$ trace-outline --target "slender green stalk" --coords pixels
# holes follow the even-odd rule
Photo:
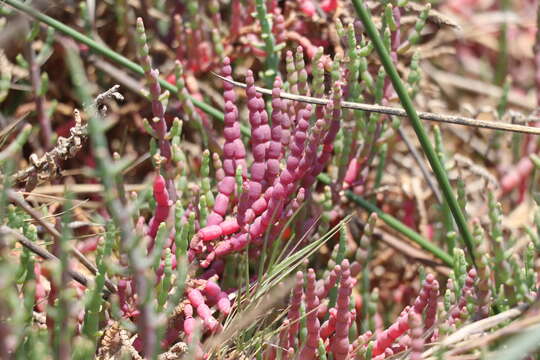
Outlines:
[[[417,113],[410,97],[400,78],[398,73],[390,57],[374,24],[368,11],[360,0],[352,0],[355,9],[363,24],[368,35],[371,39],[387,74],[388,74],[404,108],[410,120],[413,128],[433,170],[445,198],[450,208],[456,223],[464,241],[468,249],[471,259],[475,264],[474,255],[473,240],[472,235],[468,228],[467,223],[455,196],[453,192],[445,171],[437,156]]]
[[[370,290],[371,286],[371,281],[370,277],[371,271],[370,263],[373,256],[373,247],[372,236],[377,221],[378,215],[372,212],[369,217],[366,224],[362,235],[359,242],[359,251],[356,258],[362,265],[360,289],[363,305],[361,310],[362,330],[364,332],[374,328],[371,323],[373,322],[370,313],[370,307],[372,307]]]
[[[111,223],[108,223],[104,238],[103,244],[97,249],[96,266],[98,269],[98,273],[95,278],[93,286],[87,292],[87,302],[85,316],[82,331],[93,343],[94,351],[97,346],[100,315],[103,299],[101,295],[105,286],[105,281],[107,273],[107,261],[112,252],[114,240],[114,228]]]
[[[71,230],[68,225],[71,221],[71,215],[70,211],[64,211],[61,218],[61,237],[55,240],[55,245],[58,250],[58,254],[59,262],[57,263],[58,267],[53,269],[53,284],[57,290],[55,306],[47,309],[48,314],[54,319],[53,336],[54,357],[61,360],[70,358],[71,353],[73,349],[72,337],[75,329],[73,316],[74,294],[69,288],[64,285],[68,283],[70,277],[69,272],[69,240],[73,238]],[[73,197],[66,184],[65,189],[65,208],[70,210]]]

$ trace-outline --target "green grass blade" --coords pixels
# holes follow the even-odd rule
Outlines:
[[[285,258],[279,263],[274,265],[268,272],[260,288],[260,294],[263,294],[276,285],[295,270],[304,260],[314,254],[319,248],[336,234],[344,224],[350,221],[351,216],[349,215],[342,220],[332,229],[320,238],[312,242],[303,248],[291,254]]]
[[[416,111],[409,95],[399,76],[395,67],[371,18],[371,16],[361,0],[352,0],[355,9],[364,26],[366,31],[372,42],[378,54],[386,72],[389,76],[402,104],[403,108],[405,109],[424,152],[431,166],[452,213],[459,230],[468,249],[471,260],[475,265],[474,254],[473,239],[465,218],[450,185],[446,172],[438,158]]]

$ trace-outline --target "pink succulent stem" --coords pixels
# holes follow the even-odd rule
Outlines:
[[[360,348],[366,346],[369,340],[373,335],[374,334],[370,331],[366,331],[365,333],[359,336],[354,341],[352,345],[353,353],[357,353]]]
[[[243,7],[241,3],[241,0],[232,0],[231,3],[231,21],[230,32],[232,37],[234,37],[238,35],[242,26],[243,18]]]
[[[335,329],[335,333],[331,340],[331,350],[334,355],[334,360],[347,360],[350,349],[349,336],[349,329],[351,322],[351,313],[349,309],[349,301],[354,281],[350,276],[349,262],[346,258],[341,264],[342,271],[341,276],[340,285],[338,290],[336,322]]]
[[[327,297],[330,291],[335,285],[337,280],[341,275],[341,267],[340,265],[336,265],[330,272],[327,278],[324,282],[320,284],[318,289],[317,290],[317,295],[319,299],[323,299]]]
[[[236,100],[234,85],[224,81],[225,116],[224,117],[225,126],[224,131],[225,143],[223,147],[223,164],[224,177],[218,182],[218,189],[219,193],[216,198],[213,210],[207,219],[207,225],[217,225],[222,222],[228,209],[230,196],[234,192],[236,183],[235,178],[237,166],[242,166],[245,170],[245,148],[240,137],[240,124],[238,118],[238,110],[235,104]],[[232,79],[232,70],[229,57],[223,60],[222,75],[228,79]]]
[[[305,186],[311,186],[317,175],[321,173],[330,159],[333,151],[333,145],[336,136],[339,130],[342,113],[341,106],[342,90],[341,83],[337,82],[334,86],[332,92],[332,97],[333,101],[329,103],[325,106],[325,119],[329,119],[328,130],[324,138],[322,146],[322,152],[318,157],[316,162],[311,169],[311,175],[309,178],[309,183],[305,183]]]
[[[329,311],[329,316],[328,320],[323,323],[320,330],[320,336],[323,340],[328,338],[332,335],[335,330],[336,323],[337,319],[337,310],[334,308],[330,308]]]
[[[279,345],[280,349],[279,351],[287,352],[287,350],[280,350],[283,349],[288,349],[289,347],[289,329],[290,323],[289,319],[285,319],[283,322],[282,328],[279,334]],[[282,357],[283,359],[283,354]]]
[[[276,43],[277,44],[284,43],[286,40],[286,28],[285,19],[281,12],[281,8],[277,7],[274,13],[275,13],[275,22],[274,20],[272,31],[275,37]]]
[[[327,13],[336,11],[336,10],[338,6],[338,0],[323,0],[323,1],[320,6],[323,11],[327,12]]]
[[[166,220],[169,214],[170,208],[172,206],[172,202],[169,198],[169,194],[166,188],[166,183],[164,178],[158,172],[154,180],[153,188],[153,192],[154,198],[156,202],[156,207],[154,215],[150,221],[148,229],[147,234],[152,240],[150,250],[153,245],[153,241],[156,235],[160,224]]]
[[[184,332],[186,336],[186,340],[189,344],[190,343],[192,342],[196,323],[195,319],[193,317],[193,309],[192,305],[188,304],[186,304],[183,309],[184,315],[184,321],[183,326]]]
[[[412,360],[419,360],[423,359],[422,352],[423,352],[424,344],[423,332],[422,321],[421,315],[415,312],[410,312],[408,318],[408,322],[410,329],[410,343],[409,348],[411,349],[410,358]]]
[[[432,288],[438,288],[438,284],[433,275],[428,275],[419,294],[416,299],[412,308],[406,308],[401,314],[396,322],[389,327],[389,328],[378,335],[373,350],[373,356],[377,356],[384,353],[386,349],[388,349],[397,338],[405,333],[409,329],[408,318],[410,312],[414,312],[421,315],[433,293]]]
[[[187,293],[188,298],[192,306],[196,309],[197,313],[202,320],[207,330],[212,331],[212,332],[218,330],[220,325],[217,321],[212,315],[210,309],[206,303],[204,297],[200,291],[196,289],[190,289]]]
[[[290,114],[288,112],[289,104],[288,100],[282,99],[281,104],[281,131],[282,157],[284,156],[289,146],[291,138],[292,130],[292,122]]]
[[[306,147],[304,156],[301,160],[299,166],[297,174],[297,178],[302,180],[302,186],[307,189],[313,184],[314,180],[313,175],[310,170],[315,166],[317,159],[317,155],[318,149],[321,144],[322,135],[323,133],[324,122],[321,118],[315,122],[315,125],[310,133],[308,146]]]
[[[206,228],[201,229],[199,236],[205,241],[214,240],[221,236],[232,234],[246,224],[250,224],[249,231],[253,238],[260,236],[266,229],[275,214],[280,214],[282,205],[282,187],[271,187],[261,196],[264,187],[274,183],[279,173],[279,161],[281,157],[282,147],[281,141],[283,137],[281,123],[284,117],[282,110],[283,105],[279,95],[282,80],[276,79],[273,99],[274,111],[272,115],[272,130],[268,124],[267,114],[264,110],[264,103],[255,91],[253,75],[250,71],[247,78],[248,85],[248,106],[250,110],[250,117],[253,133],[252,146],[254,150],[254,163],[251,167],[251,180],[245,188],[239,202],[236,222],[232,221],[219,223],[220,218],[211,214],[211,220]],[[226,176],[218,185],[220,192],[226,194],[234,189],[235,183],[233,176]],[[224,148],[229,149],[225,155],[230,157],[233,147],[226,143]],[[220,248],[223,252],[225,244]],[[219,197],[224,202],[223,197]]]
[[[276,77],[272,94],[272,117],[271,138],[266,153],[266,160],[267,166],[265,179],[268,184],[272,185],[279,174],[280,160],[282,156],[282,140],[283,132],[282,127],[283,115],[283,102],[280,96],[282,83],[280,77]]]
[[[462,293],[458,301],[457,305],[453,307],[450,311],[450,317],[448,320],[448,324],[451,325],[455,324],[467,310],[466,307],[469,299],[473,298],[475,295],[475,285],[477,277],[477,273],[475,269],[471,269],[468,273],[463,287],[461,293]]]
[[[437,311],[439,292],[439,284],[437,280],[436,281],[431,273],[426,276],[426,281],[431,284],[429,294],[429,298],[426,309],[425,322],[425,330],[430,329],[435,324]]]
[[[309,120],[311,113],[311,106],[308,105],[306,109],[301,109],[296,116],[296,126],[293,138],[290,147],[290,153],[287,159],[286,169],[283,170],[280,177],[280,182],[287,188],[287,196],[290,196],[294,192],[295,186],[294,182],[299,179],[298,167],[304,151],[307,138],[307,131],[309,127]]]
[[[299,7],[302,12],[307,16],[311,17],[315,15],[316,11],[315,5],[314,5],[312,0],[300,0],[299,3]]]
[[[373,350],[373,357],[384,353],[385,350],[390,347],[395,340],[400,336],[404,334],[409,328],[407,320],[408,319],[407,312],[401,315],[396,322],[389,327],[389,328],[378,335]]]
[[[264,181],[266,173],[266,155],[267,149],[270,145],[271,131],[268,121],[268,115],[264,107],[264,101],[260,93],[256,92],[253,74],[249,69],[246,79],[246,92],[248,99],[249,120],[251,127],[251,145],[253,156],[253,162],[250,168],[251,178],[249,182],[249,208],[257,200],[265,189],[265,185]]]
[[[299,355],[299,360],[310,360],[315,359],[316,351],[318,347],[320,335],[319,336],[320,324],[317,315],[317,309],[319,305],[319,299],[316,294],[315,288],[316,284],[316,279],[314,269],[308,269],[307,279],[306,294],[305,298],[306,306],[307,337],[305,346],[302,349]]]
[[[296,274],[296,284],[293,290],[291,298],[291,303],[288,315],[288,319],[290,323],[289,332],[289,346],[296,346],[297,342],[296,340],[299,330],[300,325],[299,321],[300,315],[300,306],[302,301],[303,293],[303,287],[304,281],[303,274],[300,270]]]

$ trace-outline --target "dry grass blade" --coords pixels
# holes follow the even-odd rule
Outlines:
[[[490,329],[506,321],[517,317],[523,314],[529,307],[527,304],[519,307],[511,309],[493,316],[475,322],[463,327],[449,336],[445,338],[436,346],[429,349],[423,353],[423,358],[427,359],[437,353],[438,349],[443,349],[456,344],[466,339],[476,333],[482,332]]]
[[[256,319],[265,314],[272,308],[291,290],[294,285],[294,279],[291,278],[284,282],[283,286],[274,287],[266,296],[260,298],[258,301],[250,303],[249,306],[235,316],[226,326],[223,331],[216,336],[210,338],[205,342],[203,347],[208,350],[215,350],[215,349],[231,339],[240,331],[245,329],[257,323]]]
[[[430,121],[481,128],[529,134],[540,135],[540,128],[533,127],[522,125],[481,120],[455,115],[443,115],[426,112],[417,112],[420,119]],[[377,113],[401,117],[407,117],[407,113],[404,109],[378,105],[343,101],[341,104],[343,108]],[[317,98],[281,92],[280,97],[285,99],[319,105],[325,105],[331,101],[327,99]],[[239,87],[245,88],[246,84],[225,78],[220,75],[212,73],[221,79]],[[259,87],[255,87],[257,91],[268,96],[272,94],[272,90]],[[535,117],[531,117],[529,121],[540,121],[540,118]]]
[[[450,354],[458,354],[470,351],[487,345],[503,337],[507,337],[521,332],[526,329],[535,328],[537,329],[540,322],[540,315],[535,315],[518,320],[492,333],[476,338],[469,339],[458,345],[455,349],[450,352]]]
[[[428,266],[432,267],[439,273],[445,276],[449,276],[450,270],[446,265],[439,262],[435,260],[431,257],[424,251],[415,247],[400,239],[392,235],[388,232],[384,232],[374,231],[374,237],[405,256],[415,261],[420,262]]]
[[[462,31],[461,27],[455,20],[440,12],[434,9],[430,9],[428,13],[428,18],[427,20],[435,24],[442,26],[448,26],[455,29],[455,30]],[[416,13],[421,13],[425,8],[425,6],[417,3],[410,2],[405,5],[405,10],[412,11]]]

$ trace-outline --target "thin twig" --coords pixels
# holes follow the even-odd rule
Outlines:
[[[78,111],[74,111],[75,126],[70,129],[70,136],[67,138],[59,137],[54,148],[49,151],[39,158],[34,153],[30,157],[30,161],[32,165],[16,173],[13,178],[15,183],[26,182],[26,191],[32,191],[38,183],[54,179],[59,173],[60,161],[74,157],[82,148],[87,138],[87,124],[83,123],[82,119]],[[86,107],[90,109],[97,109],[97,111],[107,111],[104,102],[110,98],[114,98],[118,101],[123,100],[123,96],[117,91],[120,85],[116,85],[103,93],[99,94],[91,104]],[[103,109],[98,109],[103,106]]]
[[[83,144],[87,137],[86,130],[86,124],[82,124],[80,117],[76,117],[76,125],[69,130],[71,134],[69,138],[59,137],[56,146],[39,158],[34,153],[30,157],[30,161],[32,165],[16,173],[13,177],[15,183],[19,183],[26,182],[25,187],[27,191],[32,191],[38,183],[54,179],[59,173],[59,167],[60,161],[65,160],[74,156],[82,149]]]
[[[402,127],[398,127],[398,132],[400,136],[403,140],[414,159],[418,165],[428,185],[433,192],[439,203],[442,203],[443,199],[439,189],[436,184],[435,184],[431,175],[425,164],[424,160],[419,153],[416,148],[411,142],[407,135],[404,131]]]
[[[465,353],[472,350],[486,346],[498,339],[505,338],[516,334],[525,332],[526,330],[537,329],[540,322],[540,315],[536,314],[536,315],[527,316],[497,330],[489,334],[486,334],[477,338],[467,338],[456,346],[453,350],[449,351],[448,355],[455,355]]]
[[[37,187],[32,193],[26,192],[21,192],[21,194],[26,195],[37,196],[44,195],[63,194],[65,189],[64,185],[46,185],[48,186]],[[77,194],[87,194],[102,193],[104,189],[103,185],[97,184],[75,184],[72,186],[70,186],[70,192]],[[148,188],[148,184],[125,184],[126,192],[139,192],[144,190]]]
[[[45,249],[36,244],[17,231],[12,229],[7,226],[0,226],[0,233],[13,236],[20,244],[37,255],[44,259],[48,260],[59,261],[57,257]],[[89,281],[84,275],[76,271],[70,269],[68,271],[70,276],[76,281],[85,286],[88,286]],[[110,293],[106,288],[104,296],[108,297]]]
[[[35,211],[19,194],[12,190],[7,190],[8,198],[14,202],[32,217],[36,221],[50,234],[57,240],[61,238],[61,234],[48,222],[43,219],[40,214]],[[72,246],[71,247],[71,251],[78,260],[91,272],[95,275],[98,271],[97,267],[83,254],[79,250]],[[117,290],[115,285],[107,278],[105,281],[106,286],[110,292],[115,293]]]
[[[424,112],[417,112],[420,119],[425,120],[451,124],[506,131],[531,134],[540,135],[540,128],[514,124],[481,120],[455,115],[442,115],[434,113]],[[378,105],[343,101],[341,104],[343,108],[379,113],[393,116],[406,117],[408,116],[405,109]],[[332,100],[327,99],[317,98],[281,92],[280,97],[285,99],[319,105],[325,105]],[[246,84],[225,78],[218,74],[212,73],[217,77],[234,85],[240,87],[245,88]],[[258,92],[267,95],[272,95],[272,90],[259,87],[255,87]],[[539,117],[530,117],[528,121],[540,121]]]
[[[145,98],[141,88],[141,84],[127,73],[119,68],[95,56],[89,56],[88,59],[90,62],[100,70],[104,72],[124,87],[128,89],[133,93],[143,98]]]

